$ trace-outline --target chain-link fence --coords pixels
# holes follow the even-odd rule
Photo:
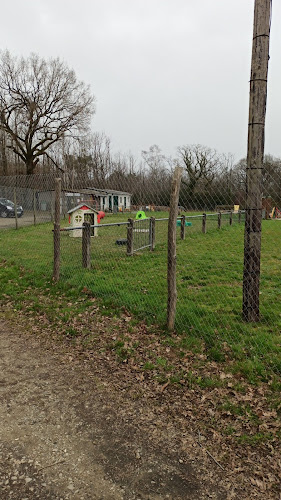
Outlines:
[[[270,192],[263,198],[262,244],[260,290],[260,322],[252,323],[242,320],[245,209],[243,184],[232,185],[228,182],[219,188],[205,186],[201,197],[199,188],[191,193],[190,186],[181,183],[180,202],[176,227],[177,257],[177,303],[175,329],[180,339],[180,347],[183,357],[195,351],[213,361],[226,362],[236,370],[250,377],[253,372],[265,378],[270,374],[281,374],[280,256],[279,245],[281,229],[279,187],[270,182]],[[145,183],[135,185],[118,175],[109,187],[106,182],[96,186],[94,180],[84,175],[73,177],[65,175],[61,178],[61,191],[59,199],[60,225],[60,280],[78,289],[86,288],[106,306],[112,304],[134,316],[140,321],[165,327],[167,318],[167,252],[169,209],[167,193],[171,180],[163,186]],[[53,224],[55,213],[55,175],[2,177],[0,181],[0,195],[2,206],[0,216],[0,230],[18,228],[13,237],[13,248],[8,249],[11,257],[32,272],[51,277],[53,270]],[[3,256],[7,257],[6,239],[2,239]]]

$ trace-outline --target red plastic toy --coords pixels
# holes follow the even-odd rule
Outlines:
[[[99,211],[97,216],[97,220],[99,224],[101,222],[99,221],[105,217],[105,213],[103,211]]]

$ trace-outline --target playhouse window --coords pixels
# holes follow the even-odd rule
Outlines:
[[[122,203],[122,197],[120,197],[120,203]]]

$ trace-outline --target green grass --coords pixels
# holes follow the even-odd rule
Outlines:
[[[243,258],[243,224],[239,225],[236,220],[231,228],[225,216],[222,229],[218,231],[216,216],[207,220],[207,234],[201,234],[201,219],[192,219],[192,228],[186,228],[186,240],[180,241],[178,229],[177,264],[177,283],[178,295],[176,327],[182,357],[189,351],[204,354],[208,360],[226,364],[228,370],[241,374],[254,383],[260,378],[265,381],[274,373],[279,377],[281,372],[281,314],[280,310],[281,288],[281,258],[279,247],[281,228],[279,221],[263,221],[262,241],[261,286],[261,321],[257,324],[246,324],[241,317]],[[95,296],[101,298],[106,314],[113,307],[124,308],[139,321],[144,320],[149,324],[158,324],[164,328],[166,319],[167,220],[156,225],[156,249],[153,253],[148,250],[138,252],[132,257],[126,257],[126,247],[115,245],[116,239],[126,238],[126,226],[100,228],[98,237],[92,239],[92,270],[83,270],[81,264],[81,239],[70,237],[68,233],[61,233],[61,282],[56,289],[61,290],[69,287],[68,293],[76,295],[85,287]],[[48,288],[52,272],[53,247],[52,236],[52,225],[48,223],[14,230],[2,231],[0,235],[1,257],[9,263],[9,273],[2,271],[0,275],[0,284],[6,295],[18,298],[16,307],[20,308],[26,282],[19,270],[19,266],[28,272],[28,279],[34,295],[33,310],[41,309],[36,297],[36,288]],[[129,214],[106,216],[104,223],[127,220]],[[127,354],[120,347],[118,354],[121,358]],[[164,213],[153,213],[158,218],[169,215]],[[167,336],[163,342],[175,342]],[[75,336],[75,332],[69,332],[69,336]]]

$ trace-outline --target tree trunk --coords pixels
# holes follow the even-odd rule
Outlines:
[[[37,163],[35,163],[33,158],[31,158],[26,160],[26,173],[27,175],[31,175],[33,174]]]
[[[6,150],[6,144],[5,135],[3,131],[1,134],[1,161],[3,168],[3,174],[4,176],[8,175],[8,166]]]

